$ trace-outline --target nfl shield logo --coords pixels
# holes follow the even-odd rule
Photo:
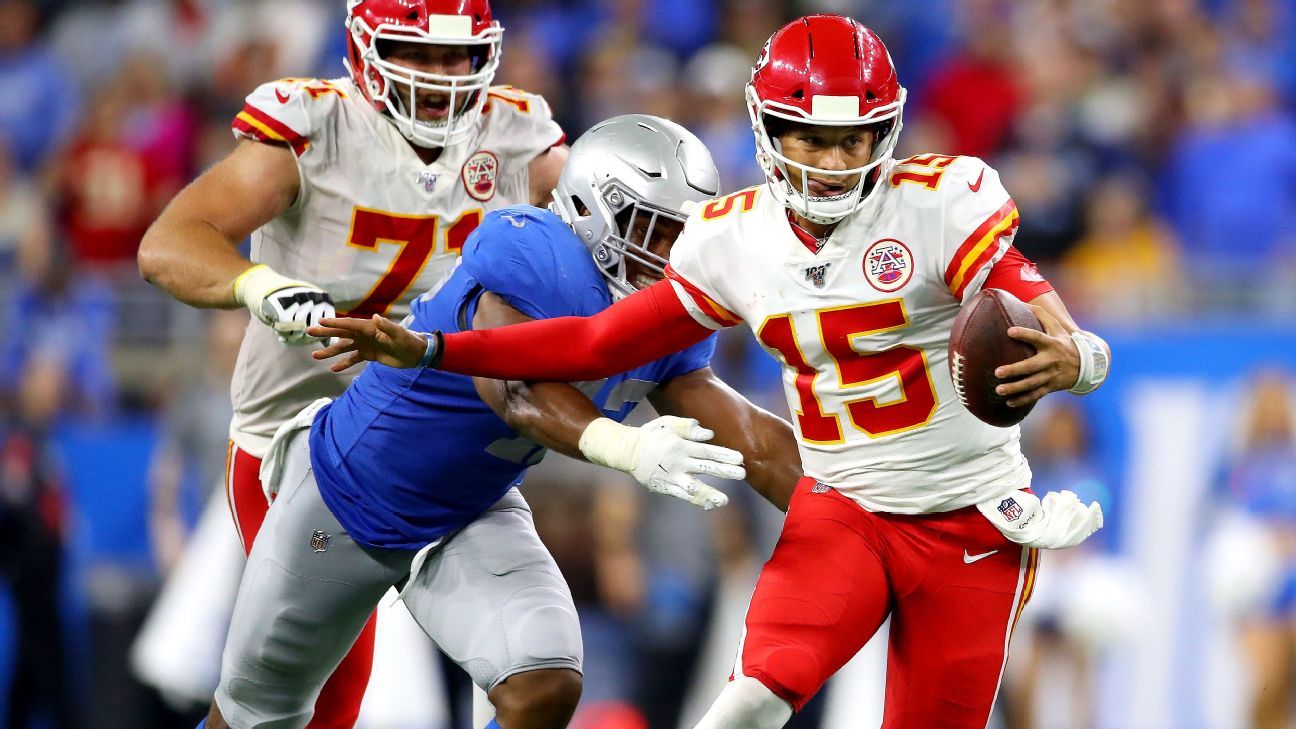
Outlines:
[[[420,184],[427,192],[431,192],[435,189],[438,178],[438,174],[424,171],[417,174],[416,179],[417,184]]]
[[[997,509],[1004,517],[1008,521],[1016,521],[1023,513],[1022,509],[1013,498],[1007,498],[1000,502]]]
[[[330,535],[320,530],[314,530],[310,541],[310,545],[314,552],[319,553],[324,552],[327,548],[328,543],[330,539]]]
[[[825,264],[809,267],[805,269],[805,276],[806,280],[811,282],[816,288],[823,288],[825,285],[825,280],[826,272],[831,263],[825,263]]]

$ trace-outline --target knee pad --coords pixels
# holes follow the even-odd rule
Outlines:
[[[742,676],[730,682],[694,729],[780,729],[792,717],[792,706],[755,678]]]

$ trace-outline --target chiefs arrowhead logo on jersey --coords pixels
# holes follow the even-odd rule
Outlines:
[[[479,201],[486,201],[492,198],[496,191],[499,164],[497,156],[488,151],[480,151],[470,157],[464,165],[462,171],[462,177],[465,188],[469,195]]]
[[[881,239],[872,244],[865,252],[863,264],[863,272],[870,285],[882,292],[895,292],[908,283],[913,274],[913,258],[908,248],[896,239]]]

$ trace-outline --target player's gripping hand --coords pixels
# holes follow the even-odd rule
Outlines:
[[[1044,328],[1043,332],[1021,327],[1012,327],[1007,332],[1010,337],[1034,346],[1036,354],[1024,360],[997,368],[994,375],[1005,382],[996,388],[997,394],[1008,397],[1008,404],[1013,407],[1021,407],[1037,401],[1051,392],[1067,390],[1075,384],[1080,370],[1080,355],[1074,341],[1056,318],[1040,306],[1031,305],[1032,310]]]
[[[314,285],[282,276],[263,264],[258,264],[243,272],[234,283],[235,299],[246,307],[261,321],[272,328],[283,342],[292,345],[303,345],[318,341],[306,331],[322,319],[336,316],[335,307],[328,293]]]
[[[333,338],[334,342],[311,354],[317,361],[339,356],[343,357],[329,367],[333,372],[341,372],[364,361],[372,361],[398,368],[411,368],[426,364],[423,360],[427,354],[430,360],[429,346],[437,343],[435,338],[409,329],[376,314],[369,319],[347,318],[327,318],[308,328],[307,333],[314,337]]]
[[[700,426],[696,420],[663,415],[640,427],[626,426],[607,418],[596,419],[583,431],[578,447],[590,462],[625,471],[651,491],[680,499],[706,510],[724,506],[728,500],[726,495],[696,477],[702,474],[737,480],[745,478],[742,454],[729,448],[705,444],[715,433]]]

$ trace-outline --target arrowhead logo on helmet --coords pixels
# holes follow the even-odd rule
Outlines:
[[[768,186],[775,198],[794,212],[819,224],[833,224],[863,206],[877,190],[876,171],[891,157],[901,128],[906,91],[900,84],[887,49],[877,35],[851,18],[837,15],[811,15],[793,21],[773,34],[760,54],[745,93],[757,145],[757,158],[766,174]],[[831,170],[807,167],[787,158],[766,124],[771,117],[781,124],[825,125],[839,127],[869,126],[875,133],[869,162],[861,167]],[[844,193],[818,198],[806,193],[810,173],[818,177],[846,179],[858,175],[858,183]],[[799,190],[790,183],[794,176],[801,184]]]

